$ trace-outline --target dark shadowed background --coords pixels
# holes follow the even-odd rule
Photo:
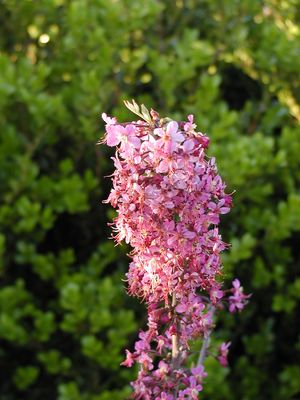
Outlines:
[[[111,182],[103,177],[112,173],[111,150],[94,145],[105,130],[99,114],[106,111],[124,121],[132,118],[123,105],[123,100],[131,98],[170,117],[181,119],[194,112],[199,129],[211,137],[210,154],[216,156],[220,173],[228,184],[228,192],[235,190],[233,211],[223,219],[222,230],[224,240],[232,244],[232,249],[223,256],[226,282],[237,276],[252,297],[247,309],[239,315],[220,314],[214,338],[216,342],[232,340],[229,368],[224,369],[211,357],[206,364],[209,374],[202,399],[217,400],[277,400],[300,399],[300,350],[299,309],[300,287],[299,243],[300,237],[300,28],[300,0],[92,0],[0,0],[0,375],[0,400],[124,400],[130,391],[128,383],[137,372],[120,367],[125,347],[131,348],[139,329],[145,322],[144,310],[138,301],[126,296],[123,279],[128,263],[126,246],[117,248],[107,238],[111,233],[106,224],[115,213],[101,202],[109,192]]]

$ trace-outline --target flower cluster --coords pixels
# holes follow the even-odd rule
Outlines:
[[[228,298],[229,302],[229,311],[232,313],[236,311],[240,311],[244,308],[248,301],[248,298],[252,295],[245,295],[243,292],[243,288],[240,284],[240,280],[236,279],[232,282],[233,288],[229,291],[233,294]]]
[[[142,298],[147,303],[148,317],[147,329],[140,333],[133,352],[126,350],[127,358],[122,364],[130,368],[135,362],[140,365],[138,379],[132,383],[135,399],[155,400],[198,399],[198,394],[202,389],[202,382],[206,374],[201,363],[193,369],[185,368],[185,362],[190,353],[189,341],[196,337],[208,338],[213,327],[213,311],[218,307],[224,295],[221,282],[222,268],[220,254],[227,246],[222,240],[218,230],[220,215],[228,213],[231,206],[231,196],[225,193],[225,185],[218,173],[215,159],[205,156],[209,141],[207,136],[197,131],[191,114],[185,123],[160,118],[157,112],[147,110],[143,105],[141,109],[136,103],[126,102],[127,107],[143,119],[135,122],[122,124],[105,114],[101,115],[106,123],[106,134],[103,142],[110,146],[117,146],[114,160],[113,188],[107,200],[118,212],[114,222],[115,239],[118,243],[123,240],[132,247],[131,260],[127,277],[129,294]],[[245,300],[235,282],[235,290],[229,299],[231,310],[242,308]],[[228,347],[221,353],[223,365],[226,351]]]
[[[219,351],[218,360],[222,366],[226,367],[228,363],[227,356],[228,356],[229,348],[231,344],[231,342],[227,342],[226,344],[225,342],[221,344]]]

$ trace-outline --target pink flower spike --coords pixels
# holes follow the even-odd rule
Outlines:
[[[244,294],[239,281],[234,279],[231,290],[223,290],[221,253],[229,246],[222,241],[218,226],[222,215],[228,212],[231,207],[231,196],[225,192],[225,184],[218,173],[215,159],[207,156],[206,151],[209,141],[207,136],[196,130],[193,116],[189,115],[186,122],[167,121],[152,110],[149,114],[144,106],[139,106],[134,102],[125,102],[129,109],[143,113],[145,120],[118,124],[116,120],[103,113],[106,133],[103,143],[117,148],[113,159],[115,170],[112,175],[113,187],[106,202],[117,210],[112,225],[116,244],[125,241],[131,248],[129,269],[126,275],[126,287],[129,295],[136,296],[145,302],[148,315],[145,330],[140,332],[132,353],[126,349],[126,359],[120,364],[129,368],[137,362],[139,371],[136,380],[130,383],[134,391],[132,398],[136,400],[197,400],[206,374],[202,365],[205,357],[213,353],[208,350],[209,340],[215,325],[215,315],[227,299],[230,312],[240,311],[248,301],[249,296]],[[192,352],[190,345],[196,337],[202,344],[198,366],[190,368]],[[228,343],[223,343],[217,356],[222,365],[227,365]]]

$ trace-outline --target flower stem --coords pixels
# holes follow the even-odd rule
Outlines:
[[[204,338],[198,360],[197,366],[199,366],[203,365],[209,345],[211,340],[211,336],[212,330],[208,331],[206,338],[205,336]],[[212,318],[213,316],[215,311],[215,307],[213,306],[212,305],[210,309],[211,313]]]

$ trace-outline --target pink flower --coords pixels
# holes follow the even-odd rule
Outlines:
[[[201,384],[198,384],[196,379],[194,379],[196,378],[192,376],[190,377],[189,378],[189,386],[184,390],[179,392],[179,395],[182,396],[190,396],[187,398],[194,400],[198,400],[198,395],[200,391],[202,391],[203,388]]]
[[[202,382],[206,375],[202,364],[190,369],[184,365],[191,353],[190,343],[193,338],[208,338],[213,328],[213,310],[221,309],[224,293],[221,283],[222,270],[221,253],[227,246],[222,240],[218,228],[221,215],[227,213],[231,206],[231,196],[225,193],[225,184],[218,174],[215,159],[206,157],[206,149],[209,143],[208,137],[197,131],[191,114],[186,122],[171,121],[167,123],[153,109],[145,121],[119,125],[116,119],[103,114],[103,118],[106,123],[106,135],[104,141],[109,146],[117,146],[114,159],[115,170],[112,176],[113,188],[107,200],[118,212],[113,224],[114,238],[117,243],[125,240],[132,248],[129,270],[126,276],[128,293],[142,299],[147,305],[148,318],[146,331],[140,332],[132,353],[126,350],[126,360],[121,364],[130,368],[136,361],[140,367],[137,379],[132,384],[135,399],[152,400],[175,400],[174,392],[178,393],[176,400],[198,399],[198,394],[202,389]],[[249,296],[243,294],[239,281],[234,280],[229,299],[230,312],[243,308]],[[229,344],[222,344],[219,360],[225,366]],[[128,106],[141,117],[140,107],[134,102]]]
[[[212,290],[210,294],[210,297],[213,304],[216,304],[219,300],[223,298],[224,294],[224,292],[223,291],[216,288],[217,289]]]
[[[153,369],[153,365],[152,360],[146,352],[142,352],[137,358],[137,360],[144,368],[148,370],[152,370]]]
[[[177,305],[175,309],[177,313],[184,313],[187,309],[187,304],[181,303]]]
[[[178,123],[174,121],[172,121],[168,123],[166,128],[158,128],[154,130],[154,134],[162,138],[157,141],[157,146],[163,148],[167,153],[171,153],[177,149],[178,148],[178,144],[183,142],[185,138],[184,137],[178,130]]]
[[[170,370],[170,367],[165,361],[161,360],[158,365],[158,369],[152,373],[157,377],[157,378],[162,379],[167,375]]]
[[[185,153],[191,153],[195,146],[195,142],[194,139],[190,139],[186,140],[183,144],[183,149]]]
[[[189,131],[195,131],[193,130],[197,127],[196,126],[193,121],[194,120],[194,116],[192,115],[188,115],[188,123],[187,121],[184,125],[184,130],[188,132]]]
[[[134,359],[133,355],[130,351],[126,349],[126,360],[121,363],[120,365],[126,366],[127,367],[131,367],[134,363],[135,360]]]
[[[154,399],[157,400],[174,400],[174,396],[171,395],[164,392],[162,392],[159,396]]]
[[[243,292],[243,288],[240,284],[240,280],[236,279],[232,282],[233,287],[231,290],[232,294],[229,298],[229,309],[231,313],[242,310],[248,302],[248,298],[252,296],[250,295],[245,295]]]
[[[107,115],[106,113],[102,113],[102,115],[101,115],[103,120],[105,121],[107,125],[112,125],[117,123],[117,122],[116,118],[112,118],[108,116]]]
[[[106,140],[107,145],[112,147],[122,143],[125,154],[131,150],[131,145],[134,148],[139,148],[141,144],[141,139],[136,136],[135,127],[131,124],[124,127],[120,125],[107,125],[106,130],[107,131]]]
[[[217,358],[220,363],[223,367],[226,367],[228,365],[228,361],[227,358],[229,350],[228,350],[231,344],[231,342],[226,342],[228,343],[223,342],[220,347],[219,352],[220,353],[218,357]]]
[[[167,341],[165,337],[159,335],[157,338],[157,343],[156,350],[158,351],[159,355],[161,355],[163,351],[167,344],[168,340]]]
[[[197,379],[199,379],[201,380],[207,376],[207,373],[204,371],[204,367],[201,365],[198,366],[193,368],[191,368],[192,375]]]

